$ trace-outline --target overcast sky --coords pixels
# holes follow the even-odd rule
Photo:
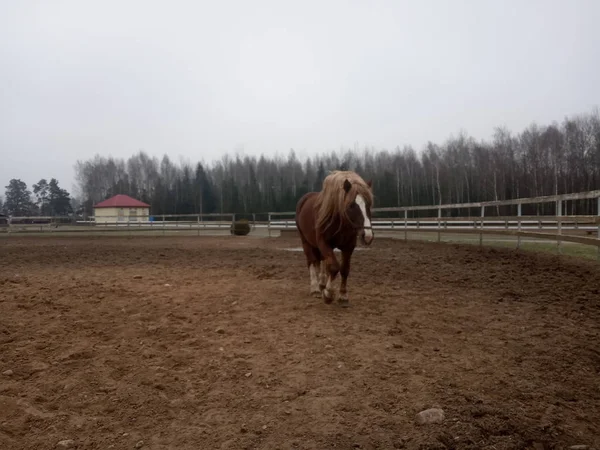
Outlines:
[[[74,161],[98,154],[127,157],[141,149],[153,155],[209,161],[242,149],[247,154],[273,154],[294,148],[300,156],[356,145],[389,148],[409,143],[419,150],[430,140],[439,143],[463,129],[478,139],[489,138],[495,126],[504,125],[518,132],[533,121],[542,124],[587,111],[600,104],[600,1],[507,0],[435,1],[242,0],[238,1],[65,1],[0,0],[0,195],[11,178],[21,178],[30,185],[43,177],[57,177],[65,189],[72,189]]]

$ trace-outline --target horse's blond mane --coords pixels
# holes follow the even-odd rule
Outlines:
[[[333,171],[323,180],[323,187],[317,197],[315,205],[316,211],[316,229],[322,231],[326,230],[333,222],[337,216],[344,222],[349,221],[347,214],[347,209],[349,204],[357,195],[361,195],[370,206],[373,202],[373,194],[368,184],[356,173],[352,171]],[[345,179],[349,181],[351,185],[350,191],[347,195],[344,189]]]

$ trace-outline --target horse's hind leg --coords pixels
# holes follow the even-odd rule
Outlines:
[[[321,290],[319,286],[319,274],[320,252],[316,249],[311,246],[308,242],[303,241],[302,243],[304,252],[307,259],[307,263],[309,271],[310,279],[310,295],[321,295]]]
[[[321,290],[319,284],[319,262],[315,262],[310,264],[309,268],[310,278],[310,294],[316,296],[321,296]]]
[[[319,282],[319,288],[321,292],[325,290],[327,281],[328,280],[327,271],[327,265],[325,260],[321,260],[320,263]]]
[[[321,268],[324,264],[321,253],[318,248],[312,248],[314,257],[313,261],[311,265],[311,288],[310,293],[315,296],[320,297],[324,288],[324,284],[322,274],[322,268]]]

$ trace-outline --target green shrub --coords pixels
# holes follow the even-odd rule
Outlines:
[[[251,230],[251,228],[248,220],[246,219],[241,219],[243,220],[236,221],[232,223],[231,228],[231,234],[233,235],[240,236],[244,236],[249,234]]]

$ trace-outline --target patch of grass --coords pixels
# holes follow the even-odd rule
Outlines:
[[[580,257],[590,259],[597,259],[598,255],[598,251],[597,247],[575,243],[567,242],[562,242],[560,249],[560,254],[569,256]],[[551,242],[544,240],[534,240],[530,238],[523,238],[519,249],[525,251],[544,252],[554,254],[559,254],[558,248],[556,242]],[[488,247],[517,248],[517,238],[507,239],[496,239],[488,237],[483,239],[483,245]],[[468,239],[464,239],[441,240],[444,242],[450,242],[460,244],[479,245],[479,239]]]
[[[563,255],[595,260],[598,258],[598,248],[594,246],[568,242],[561,243],[561,254]],[[558,254],[557,245],[555,241],[549,240],[523,237],[521,240],[520,250],[525,251],[542,252],[554,254]],[[483,245],[487,247],[517,248],[517,236],[496,236],[484,235],[483,240]],[[445,243],[450,243],[472,245],[479,246],[479,236],[476,234],[458,234],[442,233],[440,242]],[[407,236],[409,240],[430,242],[438,242],[437,232],[408,232]],[[385,232],[380,232],[376,234],[383,237],[392,237],[400,240],[404,239],[404,232],[398,232],[393,233]]]

